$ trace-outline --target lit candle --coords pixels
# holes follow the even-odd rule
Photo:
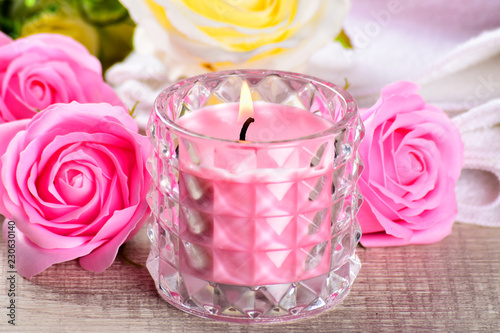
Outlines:
[[[252,103],[247,83],[242,86],[241,103],[228,103],[204,108],[178,119],[177,124],[189,131],[213,138],[233,141],[241,139],[228,147],[227,142],[179,137],[179,177],[181,214],[179,221],[180,235],[182,242],[180,249],[180,271],[210,281],[239,285],[258,285],[291,282],[321,275],[328,271],[330,262],[330,232],[331,186],[324,186],[332,183],[334,150],[332,135],[317,139],[303,140],[303,146],[291,145],[287,141],[307,137],[326,131],[332,127],[332,122],[299,108],[269,103]],[[271,149],[262,143],[270,141],[284,141]]]
[[[212,73],[186,79],[171,86],[158,96],[146,130],[154,148],[147,163],[154,183],[147,197],[153,214],[147,230],[152,244],[147,266],[162,297],[178,308],[199,316],[238,322],[274,322],[311,316],[336,305],[346,296],[361,266],[354,250],[361,235],[356,216],[361,199],[356,186],[361,168],[357,150],[363,133],[355,103],[346,92],[331,83],[300,74],[275,71],[237,70]]]

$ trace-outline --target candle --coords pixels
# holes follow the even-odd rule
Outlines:
[[[326,131],[332,127],[332,122],[298,108],[268,103],[255,103],[253,113],[247,114],[255,120],[248,128],[245,141],[226,146],[226,142],[187,139],[179,135],[179,166],[180,206],[184,210],[179,219],[180,237],[180,271],[211,281],[239,285],[258,285],[291,282],[321,275],[328,271],[330,254],[329,247],[330,232],[329,223],[331,207],[331,188],[324,184],[332,184],[334,150],[332,134],[316,139],[303,140],[303,146],[291,146],[287,143],[269,148],[257,144],[266,141],[283,141],[306,137]],[[239,117],[240,104],[232,103],[203,108],[180,119],[176,124],[193,132],[217,139],[232,140],[238,137],[244,118]]]
[[[309,136],[325,131],[333,126],[333,123],[321,117],[298,108],[283,105],[267,103],[254,103],[253,112],[251,116],[254,120],[246,132],[246,140],[250,142],[265,142],[291,140]],[[234,141],[238,140],[242,125],[248,118],[239,119],[239,103],[229,103],[203,108],[189,115],[179,119],[178,124],[188,130],[206,136],[214,138]]]
[[[356,185],[362,167],[357,150],[363,131],[354,101],[341,88],[315,78],[286,72],[243,70],[205,74],[174,84],[159,95],[146,130],[154,148],[148,160],[148,167],[154,183],[147,198],[153,213],[147,231],[152,244],[147,266],[163,298],[180,309],[199,316],[237,322],[274,322],[310,316],[335,306],[346,296],[361,265],[354,251],[361,235],[356,217],[361,198]],[[246,81],[250,87],[242,91]]]

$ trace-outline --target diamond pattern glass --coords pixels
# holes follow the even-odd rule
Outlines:
[[[281,322],[315,315],[340,303],[349,291],[361,265],[354,251],[362,233],[355,217],[362,200],[356,185],[363,166],[357,150],[364,132],[354,100],[338,86],[305,75],[276,71],[239,70],[207,74],[187,79],[171,86],[159,95],[147,127],[147,134],[153,145],[153,150],[146,165],[154,181],[147,199],[153,212],[148,227],[148,236],[152,244],[147,266],[162,297],[177,308],[202,317],[243,323],[258,322]],[[275,132],[286,131],[289,125],[300,120],[293,117],[296,113],[276,113],[275,119],[256,141],[241,142],[202,135],[180,125],[178,121],[208,107],[238,103],[243,80],[249,84],[253,101],[264,105],[284,105],[327,120],[329,124],[326,130],[294,139],[273,140]]]

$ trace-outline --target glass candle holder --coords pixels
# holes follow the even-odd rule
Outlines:
[[[202,317],[242,323],[257,322],[279,322],[312,316],[339,304],[349,291],[361,265],[355,251],[362,232],[355,218],[362,200],[356,184],[363,167],[357,150],[364,133],[355,102],[349,94],[334,84],[304,75],[278,71],[256,70],[235,70],[208,74],[186,79],[169,87],[158,96],[147,127],[147,134],[154,146],[147,165],[154,182],[147,198],[152,212],[147,232],[152,244],[147,266],[162,297],[177,308]],[[239,119],[240,94],[243,83],[248,82],[254,113]]]

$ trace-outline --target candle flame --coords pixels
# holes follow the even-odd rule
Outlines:
[[[238,122],[240,122],[244,121],[248,118],[253,116],[254,113],[253,108],[253,103],[251,95],[250,89],[247,82],[245,81],[244,81],[241,88],[240,99],[239,111],[238,118]]]

